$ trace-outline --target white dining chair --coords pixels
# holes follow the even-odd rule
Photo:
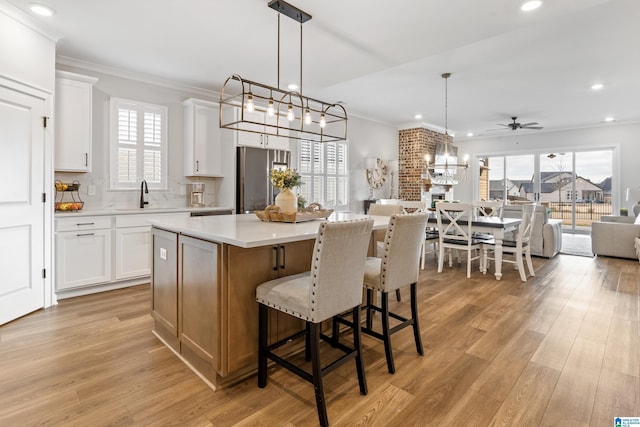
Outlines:
[[[471,203],[473,204],[474,216],[494,217],[503,218],[504,201],[475,201]],[[478,233],[474,233],[474,237],[480,239],[490,239],[494,237],[491,234],[483,233]]]
[[[502,247],[502,254],[503,252],[502,262],[511,263],[516,265],[519,271],[520,277],[523,282],[527,281],[525,269],[523,263],[523,256],[525,259],[531,276],[535,276],[531,255],[531,247],[530,242],[535,220],[535,204],[530,204],[522,205],[522,220],[515,235],[515,240],[503,240]],[[491,238],[483,242],[482,246],[484,273],[488,268],[488,260],[495,260],[495,258],[489,256],[495,246],[495,239]],[[504,254],[513,255],[513,259],[505,259]]]
[[[482,240],[474,238],[472,232],[472,225],[473,205],[470,203],[454,203],[438,202],[436,205],[436,215],[439,237],[438,273],[442,273],[445,255],[452,250],[467,251],[467,278],[471,278],[471,262],[475,260],[480,260],[480,271],[484,271],[482,254],[480,251],[482,247]],[[451,257],[449,255],[449,265],[452,266]]]

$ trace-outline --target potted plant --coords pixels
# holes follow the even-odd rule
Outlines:
[[[270,172],[270,178],[273,185],[280,190],[275,199],[275,204],[279,207],[281,212],[286,213],[293,213],[297,212],[297,198],[291,189],[302,184],[301,175],[294,169],[287,168],[281,169],[273,168]]]

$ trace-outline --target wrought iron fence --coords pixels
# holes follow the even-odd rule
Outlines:
[[[585,202],[576,202],[576,220],[597,221],[599,221],[602,215],[612,215],[612,208],[611,203],[596,202],[589,201]],[[547,205],[551,210],[549,216],[550,218],[568,220],[572,220],[572,212],[573,206],[572,202],[548,202]]]

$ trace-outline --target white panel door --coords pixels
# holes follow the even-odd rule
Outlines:
[[[44,174],[44,133],[42,117],[44,113],[44,100],[4,87],[0,86],[0,147],[2,152],[0,162],[0,325],[40,308],[44,307],[45,280],[41,277],[44,266],[44,205],[42,201]]]

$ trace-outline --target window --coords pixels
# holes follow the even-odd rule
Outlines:
[[[348,202],[348,145],[346,141],[321,143],[313,141],[299,141],[298,168],[303,184],[299,188],[300,195],[309,203],[314,202],[320,203],[323,207],[336,209],[347,208]]]
[[[160,189],[167,189],[167,107],[123,99],[111,98],[111,150],[110,175],[111,189],[137,189],[143,179],[147,181],[149,188]]]

